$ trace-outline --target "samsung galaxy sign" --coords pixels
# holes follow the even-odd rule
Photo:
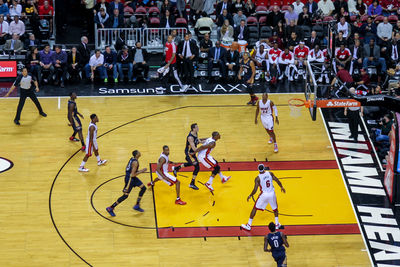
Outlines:
[[[360,133],[358,139],[361,142],[356,142],[349,138],[350,134],[348,123],[333,122],[329,120],[328,116],[325,116],[326,124],[339,165],[357,217],[360,229],[365,241],[373,266],[383,267],[400,266],[400,227],[389,204],[387,196],[382,183],[382,174],[378,168],[377,159],[374,154],[371,153],[369,141],[365,140],[364,135]]]

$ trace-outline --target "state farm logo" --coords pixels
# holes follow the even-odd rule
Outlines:
[[[0,77],[16,77],[17,75],[17,62],[15,61],[0,61]]]
[[[356,102],[350,101],[340,101],[332,100],[334,101],[330,101],[325,105],[328,107],[356,107],[360,105]]]
[[[13,166],[13,162],[10,161],[10,160],[3,158],[0,157],[0,173],[4,172],[12,168]]]

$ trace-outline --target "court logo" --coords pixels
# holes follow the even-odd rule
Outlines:
[[[13,166],[13,162],[7,159],[0,157],[0,173],[4,172],[12,168]]]

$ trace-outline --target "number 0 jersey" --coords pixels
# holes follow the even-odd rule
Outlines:
[[[275,191],[274,189],[272,175],[269,173],[271,172],[263,172],[265,173],[260,173],[258,176],[260,180],[260,188],[262,193],[274,193]]]

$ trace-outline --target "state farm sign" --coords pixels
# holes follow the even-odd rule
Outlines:
[[[17,62],[15,61],[0,61],[0,78],[4,78],[15,77],[17,76]]]
[[[323,108],[331,108],[350,107],[358,107],[361,105],[360,102],[357,101],[352,99],[331,99],[329,100],[317,100],[317,106]]]

